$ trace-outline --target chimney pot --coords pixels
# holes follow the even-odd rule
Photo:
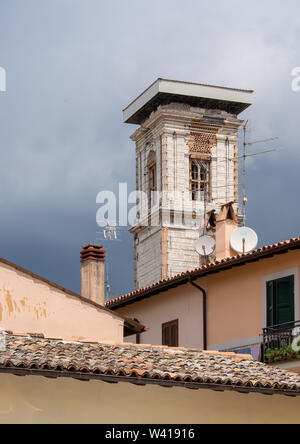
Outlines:
[[[105,251],[102,245],[96,245],[88,244],[82,248],[80,255],[81,267],[81,281],[82,297],[83,297],[104,306],[104,296],[105,292],[104,288],[105,280]]]

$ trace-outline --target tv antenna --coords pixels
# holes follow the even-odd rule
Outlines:
[[[97,241],[100,241],[104,243],[104,247],[106,250],[105,273],[105,280],[104,284],[105,292],[105,302],[113,298],[114,294],[112,291],[110,283],[110,254],[109,242],[118,242],[122,241],[119,238],[120,230],[118,226],[116,221],[110,221],[108,220],[103,228],[96,233],[98,234]]]
[[[105,267],[105,280],[104,284],[105,290],[105,301],[108,301],[113,298],[114,295],[113,294],[111,289],[109,273],[109,269],[110,263],[108,257],[107,255],[107,257]]]
[[[273,141],[278,140],[278,137],[269,138],[267,139],[250,142],[247,141],[247,132],[249,121],[248,119],[243,126],[244,141],[243,142],[243,155],[238,157],[239,159],[243,159],[243,200],[242,204],[243,208],[242,215],[243,213],[244,226],[246,222],[246,206],[248,201],[246,193],[246,161],[248,157],[252,157],[255,156],[269,153],[277,151],[277,148],[272,149],[250,154],[247,153],[247,147],[251,147],[256,144],[265,143]]]
[[[107,241],[120,241],[119,236],[119,230],[116,222],[113,222],[107,221],[107,224],[100,232],[96,233],[101,235],[98,239],[98,240]]]
[[[201,164],[205,170],[205,174],[204,191],[204,222],[203,220],[204,225],[203,232],[203,236],[207,235],[206,234],[207,225],[206,221],[207,213],[208,193],[208,165],[204,163],[201,162]]]

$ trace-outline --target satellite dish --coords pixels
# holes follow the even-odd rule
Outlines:
[[[200,237],[195,246],[195,249],[200,256],[208,256],[214,252],[216,245],[215,241],[212,237],[208,236],[205,235],[205,236]]]
[[[231,245],[232,249],[239,253],[247,253],[251,252],[257,248],[258,242],[258,237],[254,230],[250,229],[252,228],[242,227],[244,228],[239,228],[235,230],[232,234],[231,239]]]

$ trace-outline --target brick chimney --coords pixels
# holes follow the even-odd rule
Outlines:
[[[237,216],[233,208],[233,203],[227,203],[222,206],[219,214],[216,220],[216,259],[221,260],[225,258],[231,257],[236,255],[236,253],[231,247],[230,242],[233,231],[239,227],[239,221]]]
[[[81,252],[81,293],[83,297],[103,306],[104,306],[105,286],[105,251],[101,245],[93,245],[89,244],[89,245],[84,246]]]

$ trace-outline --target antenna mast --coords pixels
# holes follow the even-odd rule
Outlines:
[[[208,194],[208,167],[206,164],[202,163],[201,164],[205,170],[205,174],[204,191],[204,211],[203,230],[203,236],[207,235],[206,234],[206,222],[207,212]],[[201,175],[201,172],[200,173]]]
[[[103,241],[106,248],[112,242],[120,242],[119,235],[119,229],[115,221],[107,221],[106,227],[103,227],[101,231],[97,232],[98,235],[97,240],[101,240],[102,243]],[[110,264],[109,253],[106,257],[105,272],[105,299],[107,300],[111,299],[113,295],[111,291],[110,280]],[[107,252],[111,250],[107,248]]]
[[[278,140],[278,137],[271,138],[252,142],[247,142],[247,130],[249,121],[247,120],[243,126],[243,154],[240,158],[244,159],[243,160],[243,200],[242,204],[243,210],[242,212],[243,216],[243,222],[245,227],[246,221],[246,206],[248,201],[246,193],[246,161],[247,157],[250,157],[263,154],[270,153],[278,150],[276,149],[272,149],[256,153],[251,154],[247,154],[247,147],[250,147],[256,144],[268,142],[276,140]]]
[[[243,209],[243,216],[244,226],[246,222],[246,206],[247,202],[246,189],[246,150],[247,144],[246,139],[246,135],[248,123],[248,119],[244,124],[243,129],[244,136],[243,149],[243,203],[242,201]]]

